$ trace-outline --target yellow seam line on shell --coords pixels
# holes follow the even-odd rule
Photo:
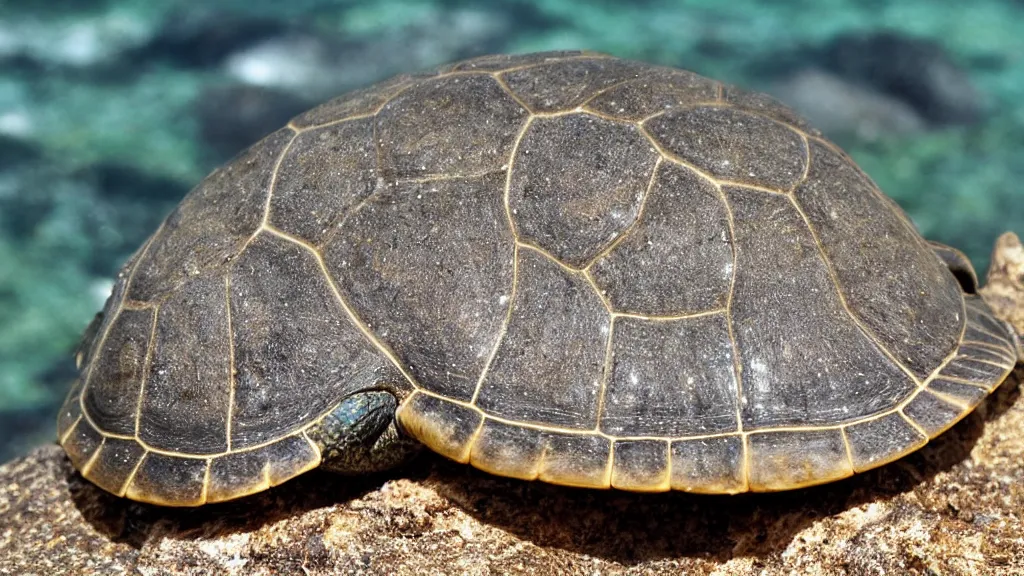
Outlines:
[[[229,393],[228,405],[226,417],[226,444],[228,453],[232,450],[232,439],[233,417],[237,382],[236,379],[236,371],[233,328],[231,311],[230,284],[230,269],[225,275],[225,304],[227,323],[228,344],[229,350],[229,366],[228,371]]]
[[[83,415],[81,411],[74,421],[68,428],[58,441],[62,446],[65,445],[79,424],[83,419]]]
[[[150,453],[149,449],[144,451],[135,465],[118,492],[118,496],[123,497],[125,496],[133,483],[136,476],[144,461]]]
[[[613,318],[630,318],[651,321],[669,321],[693,319],[727,313],[728,309],[723,307],[708,310],[678,315],[668,315],[664,316],[654,315],[645,315],[632,313],[616,312],[611,313]]]
[[[314,257],[332,292],[337,301],[350,320],[378,351],[384,355],[400,372],[414,388],[422,388],[397,358],[393,352],[384,346],[375,333],[356,315],[342,295],[334,279],[329,272],[322,257],[317,249],[303,240],[290,235],[273,227],[267,227],[267,232],[293,243],[305,249]]]
[[[503,341],[507,333],[511,320],[518,292],[517,288],[518,280],[518,245],[514,243],[513,248],[513,259],[512,282],[507,311],[497,339],[476,383],[470,404],[475,405],[477,401],[484,382],[492,364]]]
[[[660,167],[664,161],[664,157],[659,154],[652,168],[651,175],[646,186],[634,220],[584,265],[581,269],[589,274],[595,264],[609,254],[627,238],[640,223],[644,215],[646,206],[649,198],[654,188]]]
[[[80,474],[85,477],[88,478],[91,469],[101,452],[107,441],[107,437],[103,437],[100,443],[79,470]]]
[[[156,335],[160,309],[160,304],[152,311],[152,322],[150,336],[146,355],[144,359],[144,366],[141,377],[134,415],[134,437],[139,439],[141,427],[142,409],[146,386],[152,365],[152,359],[154,351],[156,347]]]
[[[917,432],[923,436],[926,440],[931,438],[931,436],[912,418],[907,415],[901,407],[898,412],[908,424],[910,424]]]
[[[282,148],[274,164],[269,180],[260,223],[238,250],[238,254],[243,253],[248,247],[258,236],[262,232],[266,230],[269,226],[271,207],[277,182],[282,164],[292,146],[300,134],[292,130],[292,136]]]
[[[605,356],[603,364],[603,374],[598,388],[597,401],[595,412],[595,418],[594,431],[599,432],[601,428],[601,423],[605,406],[607,389],[612,376],[613,360],[613,341],[615,329],[615,318],[613,315],[609,320],[605,351]]]
[[[821,261],[831,282],[842,307],[850,319],[864,336],[896,366],[907,375],[918,388],[922,387],[922,380],[900,360],[891,351],[851,308],[844,293],[837,273],[822,244],[813,224],[802,208],[794,195],[788,195],[789,200],[803,221],[817,249]]]
[[[131,288],[132,281],[139,266],[146,256],[150,248],[164,228],[166,220],[159,225],[157,229],[144,244],[127,275],[122,295],[113,318],[111,318],[99,340],[90,349],[95,348],[97,355],[101,354],[107,338],[112,327],[120,314],[120,310]],[[97,362],[93,361],[89,364],[87,373],[82,382],[82,388],[79,392],[78,399],[80,412],[86,416],[87,422],[97,430],[102,430],[92,422],[85,408],[84,399],[94,370]]]
[[[210,483],[212,464],[213,458],[205,458],[205,464],[204,475],[201,486],[201,491],[198,500],[198,504],[201,505],[207,503]]]

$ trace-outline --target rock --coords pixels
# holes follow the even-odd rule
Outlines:
[[[842,77],[867,85],[907,103],[935,125],[971,123],[979,120],[986,108],[982,96],[974,86],[968,74],[958,66],[941,45],[932,41],[904,36],[893,32],[882,32],[867,34],[840,35],[823,48],[821,58],[826,68]]]
[[[1018,304],[1024,301],[1024,246],[1014,233],[1005,233],[997,239],[988,277],[985,295],[986,300],[1000,316],[1016,326],[1024,326],[1024,308]]]
[[[279,89],[243,84],[233,83],[213,86],[204,89],[194,108],[203,146],[211,153],[203,162],[211,169],[229,159],[253,143],[283,126],[293,117],[313,106],[315,103]]]
[[[832,73],[816,68],[803,68],[776,83],[768,90],[775,96],[796,110],[824,133],[835,139],[850,135],[869,142],[888,135],[903,136],[924,132],[928,124],[911,106],[896,98],[846,80]]]
[[[136,573],[145,575],[226,574],[580,574],[823,575],[896,574],[991,575],[1024,573],[1024,402],[1018,402],[1020,370],[974,412],[923,449],[895,463],[837,483],[785,493],[715,497],[674,493],[649,495],[572,489],[495,477],[428,455],[387,476],[347,478],[314,471],[269,491],[242,500],[194,509],[167,509],[121,500],[94,487],[75,473],[58,446],[45,446],[0,468],[0,574]],[[1024,310],[1024,291],[1009,291],[1006,286],[1020,286],[1023,257],[1015,237],[1006,236],[985,290],[1008,310]]]
[[[148,44],[140,48],[135,57],[146,59],[164,59],[183,66],[202,68],[219,66],[227,56],[237,51],[245,49],[263,40],[286,32],[289,28],[282,20],[264,16],[250,15],[245,12],[201,5],[192,5],[185,9],[172,10],[163,21],[159,30]]]

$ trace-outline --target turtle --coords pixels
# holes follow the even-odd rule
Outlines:
[[[728,494],[790,490],[842,479],[911,454],[966,415],[1006,379],[1021,355],[1019,335],[978,296],[978,277],[962,251],[924,239],[910,219],[845,152],[794,111],[771,97],[675,68],[583,51],[483,56],[392,79],[340,96],[301,114],[202,179],[123,266],[104,307],[86,331],[76,356],[79,373],[58,416],[58,440],[83,478],[116,495],[163,506],[197,506],[252,495],[318,467],[349,475],[386,471],[427,449],[495,475],[583,488]]]

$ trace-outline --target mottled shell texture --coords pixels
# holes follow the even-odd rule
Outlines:
[[[1016,358],[1008,333],[977,297],[967,294],[899,209],[835,146],[780,103],[683,71],[583,52],[478,58],[423,75],[402,77],[338,98],[300,116],[203,180],[126,265],[82,359],[82,377],[59,416],[60,440],[83,475],[116,495],[163,504],[191,505],[230,499],[275,485],[320,464],[323,447],[313,431],[320,419],[350,393],[381,385],[401,395],[397,421],[406,432],[441,454],[497,474],[578,486],[727,493],[789,489],[841,478],[908,454],[964,416],[1003,380]]]

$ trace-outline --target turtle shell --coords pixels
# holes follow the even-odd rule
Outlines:
[[[845,154],[786,107],[763,95],[745,92],[688,72],[586,52],[481,57],[418,76],[403,76],[330,101],[298,117],[204,179],[124,267],[104,311],[81,348],[81,375],[59,417],[60,441],[83,476],[115,494],[160,504],[191,505],[230,499],[275,485],[320,464],[324,447],[313,432],[319,421],[353,391],[386,387],[402,400],[396,417],[403,430],[442,455],[500,475],[588,487],[728,493],[790,489],[845,477],[908,454],[964,416],[1002,381],[1017,360],[1010,335],[979,298],[963,289],[945,263],[959,253],[930,246],[904,215]]]

